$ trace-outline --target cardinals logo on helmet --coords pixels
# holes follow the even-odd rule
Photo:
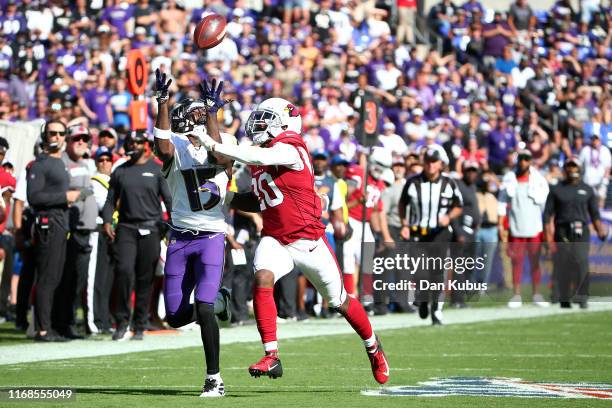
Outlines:
[[[285,108],[285,110],[289,115],[289,117],[299,117],[300,115],[300,114],[297,108],[292,104],[288,104]]]

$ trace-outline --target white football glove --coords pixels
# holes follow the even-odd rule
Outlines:
[[[192,132],[192,135],[196,136],[201,145],[208,151],[212,151],[214,145],[218,143],[212,139],[205,130],[204,126],[197,128]]]

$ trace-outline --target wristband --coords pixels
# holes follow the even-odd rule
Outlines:
[[[171,137],[171,131],[168,129],[161,129],[154,127],[153,131],[154,137],[163,140],[169,140]]]

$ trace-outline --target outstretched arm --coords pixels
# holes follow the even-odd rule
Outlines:
[[[301,170],[302,164],[298,151],[292,146],[282,143],[278,143],[270,148],[264,148],[257,146],[234,145],[214,143],[211,147],[211,151],[213,152],[250,165],[282,165],[290,167],[296,170]]]
[[[168,89],[173,79],[166,80],[166,74],[162,74],[158,68],[156,72],[155,95],[157,99],[158,107],[158,111],[155,124],[154,135],[154,141],[155,153],[161,161],[162,159],[164,170],[172,160],[174,155],[174,146],[170,140],[170,126],[168,102],[169,94]]]

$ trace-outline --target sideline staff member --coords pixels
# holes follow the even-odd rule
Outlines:
[[[114,242],[117,262],[115,276],[117,299],[115,310],[115,319],[118,325],[117,329],[113,336],[113,340],[123,340],[126,334],[130,317],[130,295],[133,286],[135,291],[135,304],[132,325],[135,333],[132,339],[141,340],[147,324],[150,292],[155,270],[160,253],[160,239],[159,224],[162,220],[162,211],[160,201],[162,196],[168,212],[171,213],[171,195],[167,184],[161,173],[161,166],[153,161],[149,149],[145,148],[148,139],[142,134],[134,132],[126,140],[125,144],[126,154],[131,158],[112,173],[106,202],[103,209],[104,233]],[[111,225],[114,211],[119,202],[119,221],[115,232]]]
[[[51,121],[45,125],[41,136],[43,143],[44,152],[31,165],[27,170],[27,199],[35,213],[35,226],[34,241],[37,248],[36,254],[37,262],[35,324],[37,333],[35,337],[35,341],[52,342],[68,340],[52,331],[51,314],[55,291],[61,280],[65,260],[68,226],[68,206],[79,198],[81,191],[69,191],[69,174],[61,157],[61,151],[65,141],[66,127],[64,123],[59,121]]]
[[[600,218],[597,195],[593,189],[582,180],[581,175],[580,162],[577,157],[571,157],[564,163],[565,180],[552,188],[547,198],[544,215],[546,239],[553,253],[554,265],[554,273],[559,285],[560,307],[565,308],[571,308],[571,300],[579,303],[581,308],[587,308],[589,280],[588,272],[589,266],[588,260],[589,250],[589,218],[591,219],[599,238],[603,241],[606,237],[606,232]],[[573,283],[575,296],[571,296],[570,288]]]

